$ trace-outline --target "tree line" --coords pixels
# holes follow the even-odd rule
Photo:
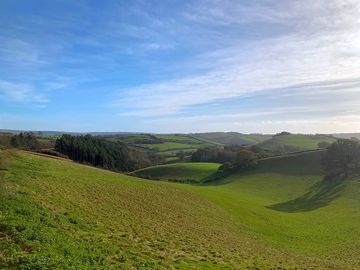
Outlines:
[[[227,146],[223,147],[211,147],[201,148],[194,152],[191,157],[191,162],[212,162],[223,163],[219,170],[226,170],[234,167],[241,168],[248,168],[256,166],[257,164],[258,157],[256,153],[250,150],[240,146]]]
[[[89,135],[74,136],[65,134],[56,140],[55,146],[55,150],[66,155],[71,159],[78,162],[84,163],[114,171],[119,171],[126,172],[135,170],[156,164],[162,162],[162,158],[156,155],[141,152],[118,141],[114,142],[100,137],[96,137]]]
[[[40,144],[36,137],[33,133],[29,132],[21,132],[21,133],[14,135],[11,138],[11,145],[15,148],[26,150],[34,151],[39,149],[40,148]]]

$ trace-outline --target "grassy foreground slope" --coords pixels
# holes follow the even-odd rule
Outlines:
[[[133,172],[133,175],[140,177],[156,179],[165,180],[190,181],[195,182],[199,182],[215,173],[221,165],[217,163],[213,163],[201,162],[196,163],[177,163],[150,167]]]
[[[190,185],[144,180],[76,164],[65,160],[42,157],[24,153],[19,153],[13,157],[1,182],[0,209],[0,266],[28,269],[166,269],[173,268],[196,269],[360,269],[360,183],[356,178],[341,184],[322,182],[319,164],[321,152],[314,152],[264,160],[257,169],[243,173],[237,173],[210,185]]]
[[[199,195],[184,189],[184,185],[143,180],[77,164],[65,160],[18,152],[12,159],[1,179],[0,212],[0,268],[13,269],[163,269],[176,268],[191,269],[208,268],[250,269],[292,266],[309,263],[306,259],[283,252],[244,232],[243,225],[236,220],[227,211]]]

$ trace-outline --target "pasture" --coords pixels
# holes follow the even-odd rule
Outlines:
[[[284,157],[265,159],[255,170],[235,173],[218,181],[201,185],[194,185],[145,180],[74,163],[60,158],[51,158],[20,152],[12,155],[1,180],[2,191],[0,199],[1,213],[0,262],[3,267],[19,269],[116,269],[120,268],[133,269],[287,269],[360,269],[359,249],[360,241],[360,183],[358,179],[352,179],[341,183],[323,182],[319,163],[321,151]]]

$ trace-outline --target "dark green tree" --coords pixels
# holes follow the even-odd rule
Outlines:
[[[343,139],[341,139],[329,146],[326,152],[323,157],[322,162],[325,173],[326,179],[333,179],[338,178],[345,179],[355,175],[360,175],[360,144],[358,141]]]
[[[318,144],[318,148],[323,149],[328,148],[331,144],[331,143],[324,141],[323,142],[319,142]]]
[[[16,148],[33,151],[39,149],[40,145],[36,137],[33,133],[29,132],[22,132],[18,134],[12,136],[11,141],[11,145]]]
[[[227,171],[235,166],[230,162],[224,162],[218,169],[218,171],[223,172]]]
[[[66,155],[72,160],[115,171],[131,171],[152,165],[159,164],[156,162],[161,162],[164,160],[158,157],[154,154],[147,154],[144,152],[139,151],[118,141],[114,142],[101,137],[91,136],[92,135],[76,136],[65,134],[56,140],[55,147],[56,151]]]
[[[257,165],[257,157],[255,153],[251,151],[244,149],[237,152],[236,161],[235,163],[237,167],[244,168],[248,168],[253,167]]]
[[[182,161],[185,159],[185,153],[182,151],[180,151],[176,153],[176,158],[177,156],[179,160]]]

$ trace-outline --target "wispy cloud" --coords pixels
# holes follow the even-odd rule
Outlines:
[[[36,93],[31,85],[23,84],[19,83],[15,83],[4,81],[0,81],[0,97],[10,100],[14,101],[42,103],[43,104],[48,102],[48,100],[39,94]]]
[[[247,4],[230,1],[211,1],[212,5],[198,5],[204,8],[198,9],[187,15],[190,19],[206,23],[210,20],[224,22],[233,30],[241,23],[268,22],[286,25],[290,30],[281,35],[270,38],[244,41],[239,37],[232,37],[232,46],[206,53],[196,58],[194,65],[203,67],[206,72],[195,76],[189,76],[174,80],[142,85],[137,87],[120,90],[116,99],[112,104],[119,107],[128,114],[147,116],[177,114],[192,106],[208,103],[227,98],[234,98],[249,95],[265,90],[272,91],[279,88],[293,88],[296,93],[296,86],[310,84],[318,82],[325,83],[348,79],[358,79],[360,75],[360,26],[359,22],[360,12],[360,4],[355,1],[335,1],[331,4],[325,1],[295,1],[271,5]],[[341,89],[341,84],[333,87]],[[308,89],[311,95],[311,84]]]
[[[101,109],[117,118],[113,124],[130,119],[136,119],[140,129],[148,126],[155,131],[176,122],[183,131],[199,128],[195,123],[202,122],[201,129],[245,129],[247,124],[248,130],[290,125],[296,122],[312,128],[322,119],[328,122],[348,121],[357,111],[360,87],[360,3],[356,0],[315,1],[311,0],[277,1],[194,0],[190,2],[155,2],[139,0],[128,3],[109,1],[105,4],[89,1],[79,1],[72,4],[51,2],[44,9],[36,8],[32,13],[0,9],[0,74],[0,101],[9,104],[23,102],[42,104],[54,101],[70,107],[77,112],[86,107],[102,115]]]

